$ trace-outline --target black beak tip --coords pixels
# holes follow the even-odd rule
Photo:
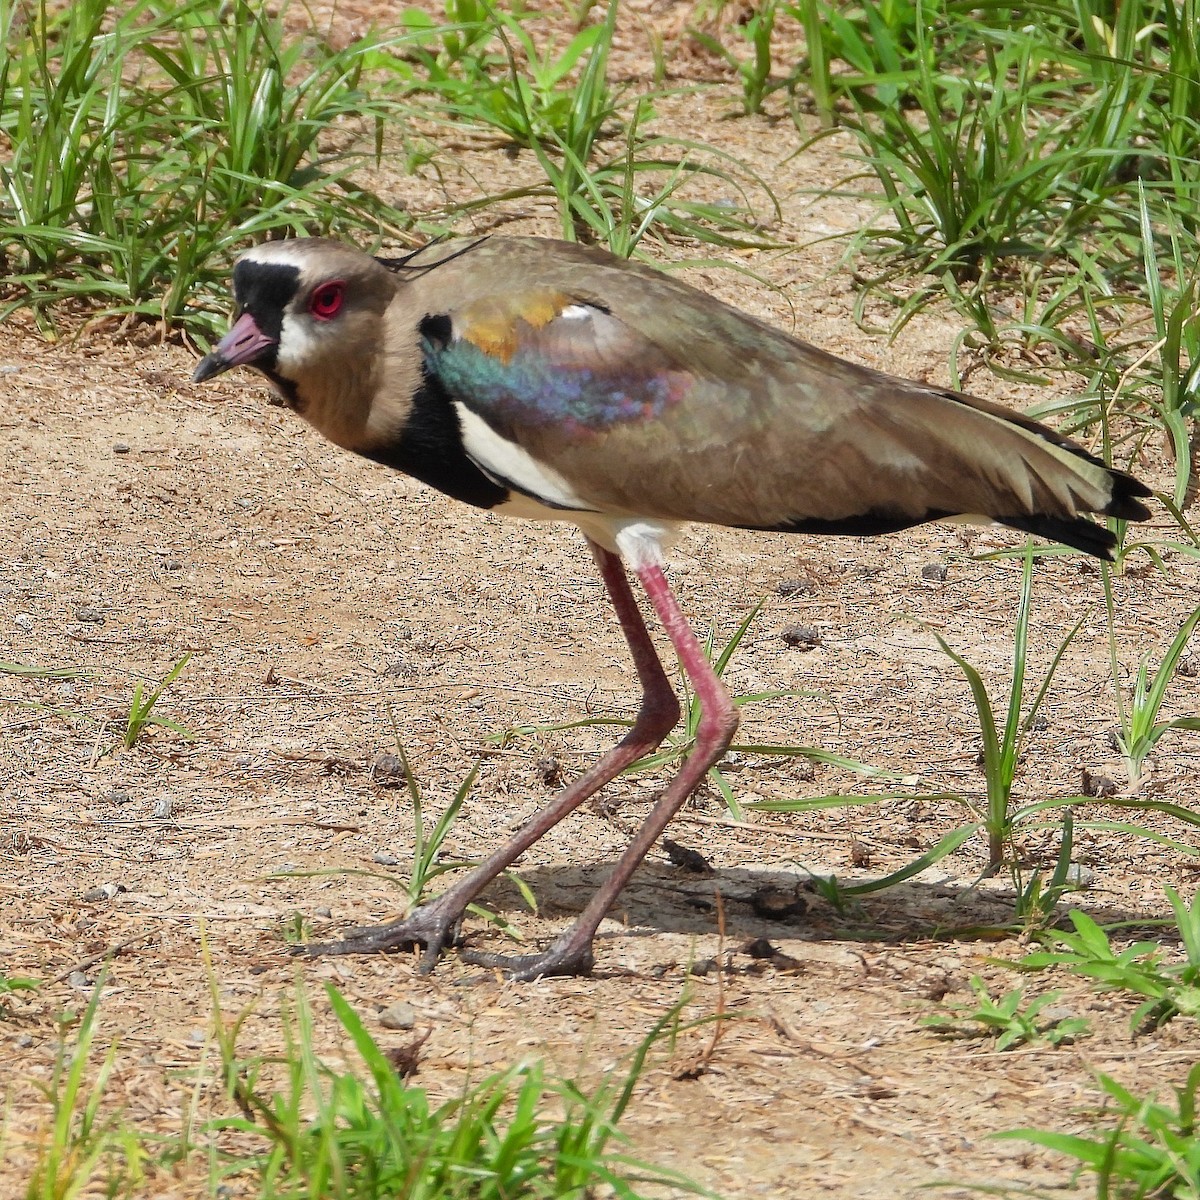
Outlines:
[[[207,355],[197,364],[193,376],[193,383],[202,383],[220,374],[230,368],[231,364],[226,361],[223,356],[215,352]]]

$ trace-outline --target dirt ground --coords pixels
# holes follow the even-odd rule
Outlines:
[[[206,943],[227,1019],[254,1005],[241,1037],[245,1054],[283,1049],[280,1009],[303,981],[331,1056],[338,1044],[320,985],[335,980],[387,1047],[415,1036],[377,1025],[380,1010],[405,1000],[425,1042],[417,1081],[438,1096],[527,1055],[591,1084],[620,1063],[671,1005],[684,1000],[686,1016],[732,1015],[714,1046],[711,1025],[654,1050],[625,1123],[636,1155],[686,1171],[725,1197],[913,1197],[927,1183],[1017,1185],[1073,1195],[1068,1163],[992,1132],[1027,1125],[1079,1130],[1102,1071],[1143,1090],[1179,1082],[1196,1055],[1196,1025],[1183,1019],[1135,1041],[1128,1028],[1134,1002],[1049,973],[1024,981],[1031,994],[1062,987],[1055,1011],[1090,1017],[1093,1036],[1057,1049],[1039,1045],[997,1054],[988,1042],[946,1040],[917,1023],[981,974],[997,992],[1023,981],[994,963],[1023,953],[1018,939],[953,935],[1012,916],[1008,879],[977,883],[986,848],[978,837],[921,877],[838,913],[805,887],[810,872],[863,881],[900,868],[969,815],[933,792],[983,796],[970,692],[930,630],[978,665],[997,695],[1008,676],[1020,566],[968,555],[1016,541],[1005,533],[940,526],[886,539],[820,540],[693,528],[674,552],[671,576],[694,623],[724,641],[754,603],[767,599],[728,672],[736,692],[797,688],[812,695],[747,707],[743,740],[814,745],[897,772],[904,781],[863,781],[840,769],[742,755],[730,775],[740,799],[894,790],[901,798],[735,823],[714,794],[700,794],[670,831],[716,869],[691,875],[655,851],[601,929],[594,977],[513,984],[446,957],[431,977],[417,977],[410,955],[301,962],[285,953],[296,912],[320,935],[395,914],[414,837],[407,795],[372,770],[399,731],[431,812],[440,812],[478,758],[484,765],[447,844],[448,857],[479,858],[604,746],[604,727],[498,738],[506,729],[633,712],[637,682],[581,538],[568,528],[511,523],[475,512],[322,442],[245,374],[193,387],[194,353],[148,336],[121,342],[102,326],[50,345],[18,314],[0,328],[0,421],[6,534],[0,564],[0,660],[86,672],[72,679],[0,675],[0,971],[54,981],[14,1002],[0,1032],[9,1142],[0,1195],[24,1193],[23,1164],[48,1111],[35,1092],[53,1065],[57,1013],[86,1003],[102,952],[120,945],[100,1011],[99,1045],[118,1041],[108,1093],[138,1128],[170,1136],[218,1102],[191,1074],[213,1055]],[[662,104],[659,129],[704,138],[752,162],[781,195],[789,252],[729,255],[781,290],[722,269],[687,270],[684,277],[835,352],[897,373],[943,380],[956,323],[933,315],[916,320],[892,346],[854,324],[852,271],[833,236],[859,227],[870,205],[811,194],[849,171],[843,134],[791,159],[802,138],[783,115],[729,121],[730,98],[703,93]],[[1077,794],[1083,769],[1127,783],[1108,735],[1116,722],[1099,574],[1073,556],[1038,565],[1030,674],[1039,681],[1063,635],[1085,615],[1024,754],[1021,800]],[[609,789],[615,813],[586,808],[549,835],[520,864],[541,908],[535,917],[507,883],[485,897],[535,945],[580,910],[666,776],[633,775]],[[1076,856],[1092,884],[1076,901],[1103,917],[1135,922],[1165,915],[1164,881],[1193,894],[1197,861],[1164,845],[1081,827]],[[1125,683],[1144,652],[1158,657],[1197,598],[1200,570],[1176,556],[1164,575],[1138,560],[1116,586]],[[388,178],[389,194],[419,209],[535,177],[536,163],[467,132],[439,176]],[[1195,734],[1168,734],[1140,793],[1196,805],[1200,748]],[[190,733],[151,727],[127,750],[119,742],[136,680],[159,681],[186,652],[193,656],[154,710]],[[647,70],[642,24],[623,23],[615,72]],[[973,389],[1020,407],[1046,397],[978,371]],[[525,201],[505,230],[554,234],[550,207]],[[763,889],[800,887],[803,900],[780,921],[761,914]],[[695,81],[720,77],[718,65],[677,48],[672,69]],[[1031,828],[1019,847],[1030,865],[1052,861],[1056,836]],[[1179,676],[1165,716],[1198,709],[1195,676]],[[201,1178],[157,1176],[149,1195],[198,1196]],[[640,6],[671,36],[687,6]],[[503,950],[511,942],[471,919],[470,944]],[[786,957],[764,961],[745,949],[764,937]],[[1076,818],[1123,819],[1098,801]],[[1161,487],[1165,468],[1152,460],[1137,469]],[[796,624],[814,628],[816,645],[784,634]],[[689,964],[708,957],[724,968],[689,976]]]

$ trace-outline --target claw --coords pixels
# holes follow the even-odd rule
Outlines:
[[[517,956],[509,956],[461,949],[459,956],[465,963],[500,970],[507,978],[526,982],[553,976],[590,976],[594,961],[590,942],[576,948],[567,942],[553,944],[543,953]]]
[[[417,970],[422,976],[431,972],[445,948],[455,940],[462,913],[447,914],[438,909],[436,901],[417,909],[404,918],[380,925],[358,927],[348,930],[344,938],[334,941],[313,943],[295,948],[294,953],[314,957],[395,952],[419,946],[425,947]]]

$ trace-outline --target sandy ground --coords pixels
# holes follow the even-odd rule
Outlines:
[[[1010,881],[977,882],[987,848],[979,837],[917,879],[837,912],[806,887],[810,871],[858,882],[898,869],[970,816],[946,791],[980,803],[979,732],[966,683],[934,641],[935,628],[1003,694],[1021,569],[969,555],[1017,541],[1003,533],[935,527],[883,540],[786,538],[693,528],[674,552],[671,576],[693,621],[723,642],[754,603],[767,597],[728,673],[735,692],[796,688],[807,695],[747,707],[743,740],[817,746],[895,771],[903,780],[867,782],[839,769],[743,754],[729,775],[739,799],[897,791],[888,801],[733,822],[715,793],[702,792],[671,829],[673,839],[704,854],[715,873],[690,874],[655,851],[602,928],[594,977],[520,984],[482,975],[449,954],[431,977],[417,977],[411,955],[300,963],[285,954],[297,912],[318,935],[399,912],[414,830],[407,794],[372,769],[399,732],[432,813],[441,812],[477,759],[483,768],[446,845],[448,857],[480,857],[604,746],[605,727],[501,737],[505,730],[634,711],[637,683],[582,540],[567,527],[538,527],[481,515],[322,442],[247,376],[192,386],[193,353],[177,345],[117,341],[103,328],[49,345],[17,314],[0,331],[0,400],[6,552],[0,558],[0,660],[80,674],[46,679],[0,673],[0,971],[54,981],[14,1001],[0,1027],[0,1070],[10,1102],[2,1194],[23,1192],[23,1163],[49,1113],[35,1092],[53,1064],[57,1013],[86,1002],[103,952],[119,945],[100,1012],[100,1044],[118,1041],[108,1092],[137,1127],[169,1136],[222,1104],[214,1090],[194,1091],[194,1068],[211,1057],[208,953],[226,1019],[253,1005],[241,1039],[246,1054],[283,1048],[280,1008],[301,984],[313,998],[322,1045],[335,1057],[339,1042],[319,988],[334,980],[388,1047],[415,1036],[377,1025],[379,1011],[405,1000],[425,1041],[417,1081],[442,1097],[478,1075],[534,1054],[588,1083],[619,1064],[669,1007],[730,1017],[714,1045],[711,1024],[655,1049],[625,1123],[637,1154],[690,1173],[725,1197],[910,1197],[930,1181],[1024,1185],[1072,1195],[1067,1163],[990,1133],[1027,1124],[1074,1130],[1097,1099],[1097,1071],[1146,1089],[1179,1082],[1196,1055],[1196,1025],[1183,1019],[1135,1040],[1127,1027],[1135,1002],[1050,973],[1025,981],[1031,994],[1062,987],[1055,1012],[1089,1017],[1094,1033],[1074,1045],[997,1053],[989,1042],[948,1040],[917,1024],[980,974],[999,992],[1021,981],[999,965],[1025,950],[1017,937],[955,935],[1012,919]],[[754,163],[785,201],[778,233],[795,251],[732,256],[779,289],[712,267],[685,277],[840,354],[899,373],[943,380],[954,321],[923,316],[892,346],[853,323],[853,279],[832,236],[857,227],[869,207],[810,194],[846,172],[844,135],[791,159],[801,137],[782,116],[728,121],[729,100],[708,93],[662,105],[662,129],[702,136]],[[1039,681],[1065,632],[1085,616],[1023,757],[1019,801],[1078,794],[1083,769],[1128,784],[1108,735],[1116,722],[1099,573],[1068,557],[1038,565],[1030,674]],[[628,776],[609,790],[613,811],[585,807],[524,857],[520,873],[540,902],[533,916],[509,883],[485,897],[534,945],[572,920],[664,780],[662,774]],[[1083,825],[1123,815],[1094,801],[1078,809],[1077,858],[1092,885],[1077,901],[1103,917],[1136,922],[1164,915],[1163,882],[1193,894],[1196,861],[1171,847]],[[1176,556],[1164,575],[1137,559],[1116,585],[1124,683],[1144,652],[1157,658],[1197,599],[1198,568]],[[533,159],[468,136],[440,177],[394,178],[389,186],[414,207],[535,176]],[[1167,736],[1138,793],[1196,805],[1199,748],[1195,734]],[[159,681],[186,653],[192,656],[154,711],[188,731],[152,726],[127,750],[120,743],[136,681]],[[1057,835],[1030,825],[1018,844],[1027,867],[1052,862]],[[975,390],[1021,407],[1046,396],[978,372]],[[529,201],[508,228],[553,234],[550,209]],[[147,1194],[196,1196],[201,1178],[157,1174]],[[617,70],[639,71],[639,24],[623,25]],[[1195,676],[1178,677],[1165,715],[1197,710]],[[764,891],[801,889],[782,920],[764,914]],[[697,78],[720,77],[713,62],[679,53],[671,61]],[[472,919],[469,943],[503,950],[504,938]],[[765,937],[784,957],[755,959],[746,948]],[[798,624],[816,630],[815,646],[788,634]],[[689,975],[689,964],[709,957],[721,968]],[[1162,463],[1138,466],[1161,485]]]

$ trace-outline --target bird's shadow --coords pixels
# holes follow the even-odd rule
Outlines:
[[[1002,930],[1019,931],[1016,890],[992,882],[983,887],[964,882],[907,880],[870,894],[844,896],[839,907],[820,893],[807,873],[768,867],[729,867],[704,875],[660,863],[643,863],[608,913],[627,927],[626,935],[665,933],[699,936],[723,933],[729,940],[794,939],[809,941],[839,940],[901,944],[939,939],[993,940]],[[585,865],[542,866],[518,873],[538,901],[540,915],[552,921],[569,920],[580,911],[611,871],[611,862]],[[1131,911],[1101,900],[1096,894],[1071,893],[1058,906],[1062,918],[1070,907],[1085,908],[1100,924],[1154,922],[1161,914]],[[479,901],[520,927],[522,913],[528,913],[528,905],[514,882],[500,878],[488,887]],[[870,882],[869,874],[860,871],[840,882],[847,887]]]

